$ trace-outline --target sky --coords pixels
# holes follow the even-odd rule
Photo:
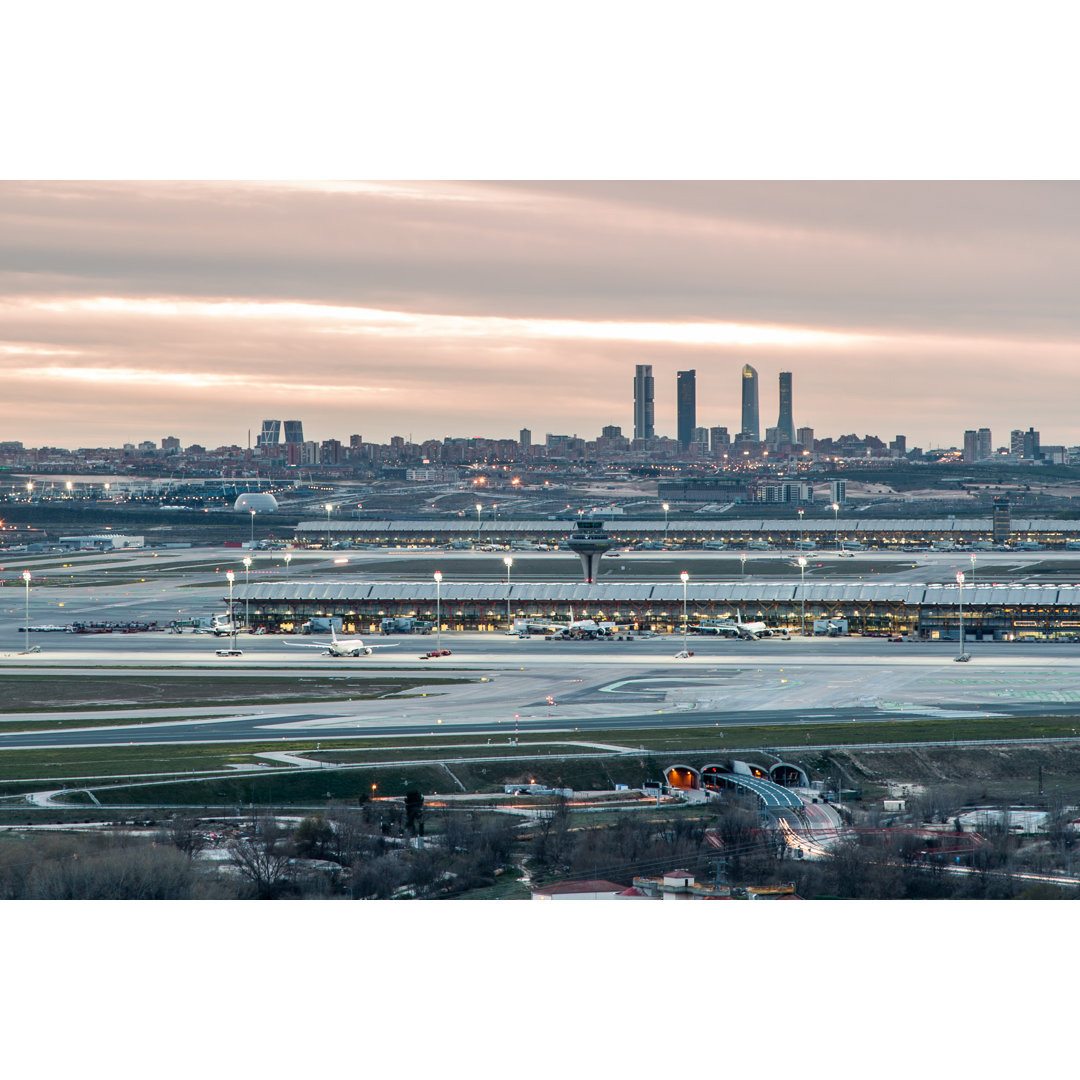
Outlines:
[[[184,444],[244,445],[265,418],[302,419],[307,438],[488,436],[516,438],[520,428],[593,438],[609,423],[632,435],[632,381],[636,363],[654,366],[657,434],[674,435],[676,371],[697,370],[697,424],[739,430],[739,370],[748,362],[758,370],[762,429],[777,423],[779,371],[793,372],[795,424],[823,434],[907,434],[910,445],[961,445],[964,429],[988,426],[1001,446],[1012,428],[1035,426],[1046,443],[1080,443],[1080,421],[1074,403],[1080,377],[1080,185],[1074,182],[163,182],[6,182],[0,183],[0,358],[4,388],[0,436],[30,445],[104,446],[174,435]]]

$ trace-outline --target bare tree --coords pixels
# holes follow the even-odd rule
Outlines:
[[[228,847],[230,862],[253,888],[258,899],[273,899],[280,895],[287,883],[290,856],[281,843],[279,832],[275,825],[257,830],[255,836],[231,841]]]

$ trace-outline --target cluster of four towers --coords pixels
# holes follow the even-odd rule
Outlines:
[[[654,380],[651,364],[636,365],[634,381],[634,438],[646,440],[654,438]],[[696,370],[677,371],[677,438],[682,447],[688,448],[693,439],[696,426]],[[760,441],[758,373],[751,365],[745,364],[741,374],[741,441]],[[777,424],[777,442],[795,444],[796,438],[792,413],[792,373],[779,372],[779,416]]]

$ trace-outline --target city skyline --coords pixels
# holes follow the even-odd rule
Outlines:
[[[633,430],[630,375],[640,363],[652,366],[656,434],[676,436],[676,372],[696,370],[696,424],[740,430],[739,371],[751,363],[766,388],[759,407],[775,416],[777,375],[791,371],[799,385],[795,422],[823,433],[904,432],[912,445],[960,445],[965,430],[1039,428],[1051,443],[1080,443],[1067,386],[1075,352],[1080,188],[1074,183],[579,182],[575,183],[4,183],[0,184],[0,297],[0,366],[5,382],[4,438],[29,445],[94,446],[175,435],[185,444],[243,442],[264,416],[301,416],[309,439],[360,435],[372,442],[474,435],[514,439],[519,428],[592,437],[606,424]]]

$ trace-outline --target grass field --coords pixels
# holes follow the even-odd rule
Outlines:
[[[371,795],[373,783],[379,795],[398,796],[415,783],[425,792],[498,791],[504,783],[528,780],[585,790],[657,779],[665,765],[772,749],[790,753],[826,750],[854,744],[946,743],[967,740],[1023,741],[1074,736],[1080,729],[1080,718],[1034,717],[1009,719],[920,719],[842,724],[689,728],[592,732],[580,742],[572,735],[521,734],[517,747],[449,735],[443,738],[381,740],[378,745],[347,740],[282,740],[222,745],[136,746],[8,751],[0,755],[0,795],[15,795],[52,786],[92,786],[101,803],[205,805],[214,803],[317,804],[330,799],[353,800]],[[302,753],[328,767],[298,771],[253,756],[264,751]],[[198,774],[258,764],[259,768],[200,779]],[[586,741],[625,747],[624,752],[595,750]],[[130,788],[142,778],[153,779],[153,786]]]

